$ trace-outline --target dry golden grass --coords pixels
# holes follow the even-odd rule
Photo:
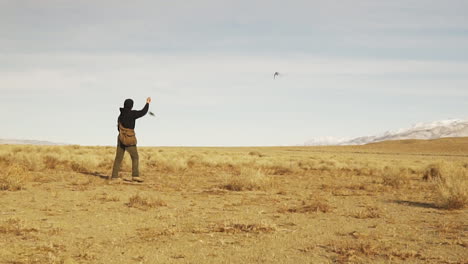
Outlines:
[[[429,165],[428,165],[425,170],[423,175],[423,179],[427,181],[427,180],[436,179],[442,179],[441,164],[439,163],[434,163]]]
[[[354,217],[360,219],[376,218],[380,218],[382,215],[382,214],[381,210],[375,207],[366,207],[365,209],[361,209],[351,215]]]
[[[386,185],[390,186],[394,188],[399,188],[403,186],[408,183],[408,169],[404,168],[386,167],[383,172],[383,184]]]
[[[38,232],[39,231],[35,228],[27,227],[25,223],[21,220],[17,218],[10,218],[0,224],[0,234],[10,234],[16,236],[20,236],[24,239],[26,239],[32,233]]]
[[[106,202],[116,202],[120,201],[120,198],[117,196],[113,196],[108,194],[104,192],[100,194],[95,196],[94,199],[99,201]]]
[[[440,208],[449,209],[460,209],[468,207],[468,169],[460,167],[458,168],[454,168],[445,176],[443,178],[436,181],[438,197],[437,198],[437,204]]]
[[[300,213],[315,213],[319,212],[326,213],[332,211],[332,207],[331,207],[326,199],[322,197],[318,196],[312,196],[307,199],[308,200],[303,200],[300,205],[295,206],[287,208],[282,208],[277,211],[279,212]]]
[[[139,148],[141,173],[146,183],[137,185],[111,184],[104,178],[111,173],[115,147],[51,146],[0,146],[0,263],[277,263],[462,263],[468,259],[467,200],[468,138],[427,141],[396,141],[360,146],[324,147],[207,148]],[[122,165],[121,177],[131,176],[131,161],[127,154]]]
[[[214,232],[230,233],[234,234],[235,233],[270,233],[275,231],[276,230],[276,226],[272,224],[264,223],[248,223],[250,224],[229,221],[221,224],[216,225],[213,229]]]
[[[12,191],[16,191],[20,190],[24,188],[25,180],[28,174],[27,169],[26,171],[23,167],[17,166],[11,166],[6,168],[4,172],[0,173],[0,191],[3,190]]]
[[[153,208],[164,206],[167,206],[166,202],[158,198],[146,197],[140,196],[140,194],[135,194],[129,198],[129,202],[126,205],[129,207],[140,208],[138,209],[147,210]]]
[[[356,240],[349,240],[333,241],[328,245],[328,249],[338,255],[334,260],[336,263],[380,263],[409,262],[413,259],[421,258],[422,256],[420,253],[414,250],[402,250],[393,248],[389,245],[387,245],[376,240],[363,239],[358,239]]]
[[[250,168],[241,168],[239,174],[230,174],[225,177],[225,183],[220,187],[232,191],[255,190],[265,190],[270,188],[274,186],[274,181],[272,177],[267,175],[262,169]]]

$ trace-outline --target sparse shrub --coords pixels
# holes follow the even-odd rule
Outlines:
[[[187,160],[183,157],[179,156],[173,157],[164,157],[157,153],[157,154],[151,156],[142,164],[148,167],[164,173],[183,172],[188,169],[190,165],[195,165],[195,161],[189,165]],[[128,168],[131,168],[131,163],[128,163]]]
[[[11,164],[13,156],[9,154],[2,154],[4,155],[0,155],[0,165],[1,167],[8,166],[10,164]]]
[[[438,207],[445,209],[461,209],[467,207],[468,203],[468,174],[466,169],[462,168],[451,167],[453,168],[448,170],[446,175],[444,175],[444,178],[436,181],[437,196],[436,203]]]
[[[246,167],[248,168],[241,168],[239,176],[235,174],[231,174],[226,177],[225,184],[221,186],[222,188],[233,191],[254,190],[265,190],[273,185],[273,181],[271,177],[265,174],[263,170],[254,168]]]
[[[28,172],[24,167],[18,166],[13,166],[8,168],[7,168],[5,173],[4,174],[0,174],[0,190],[16,191],[20,190],[24,188],[24,182]]]
[[[74,171],[80,173],[91,173],[95,171],[98,167],[98,163],[97,158],[94,157],[90,155],[89,156],[83,157],[74,157],[69,163],[70,168]],[[125,163],[125,160],[122,165],[123,167]]]
[[[272,175],[288,175],[292,174],[296,171],[303,171],[291,160],[285,159],[283,160],[275,158],[267,158],[263,159],[260,159],[241,164],[234,164],[241,167],[256,167],[261,169],[265,172],[267,172]]]
[[[442,164],[440,163],[434,163],[429,165],[428,165],[425,170],[423,176],[423,180],[440,179],[442,178]]]
[[[198,164],[201,164],[202,158],[202,157],[196,155],[192,155],[186,162],[186,166],[189,168],[193,168],[194,167]]]
[[[14,160],[16,164],[28,170],[29,171],[37,171],[41,162],[38,162],[38,156],[34,155],[28,155],[27,153],[23,153],[19,155],[16,155],[14,159]]]
[[[188,168],[193,168],[195,166],[196,162],[195,160],[191,159],[189,160],[188,160],[186,164],[187,164]]]
[[[408,177],[407,179],[408,171],[408,170],[403,168],[387,167],[386,167],[383,172],[382,181],[383,179],[383,184],[386,185],[390,186],[394,188],[399,188],[403,186],[404,184],[408,183]]]
[[[58,159],[56,157],[48,155],[46,155],[43,159],[43,163],[45,167],[45,168],[50,169],[55,169],[58,165],[60,163]]]
[[[73,161],[70,163],[70,167],[73,171],[81,173],[88,172],[87,168],[84,167],[82,163],[79,163],[75,161]]]
[[[129,202],[125,205],[136,208],[144,210],[149,210],[147,209],[163,206],[167,206],[166,202],[158,198],[156,199],[147,197],[143,197],[138,194],[135,194],[129,198]]]

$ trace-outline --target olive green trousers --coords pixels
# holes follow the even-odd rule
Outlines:
[[[122,161],[124,157],[125,151],[128,151],[131,157],[132,163],[132,177],[139,177],[139,157],[138,153],[137,148],[136,146],[125,146],[121,144],[119,140],[117,140],[117,146],[116,155],[113,167],[112,174],[112,178],[118,178],[119,176],[119,172]]]

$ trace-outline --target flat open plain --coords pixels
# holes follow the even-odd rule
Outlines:
[[[467,208],[468,170],[468,138],[452,138],[430,141],[411,140],[386,142],[362,146],[318,147],[196,148],[139,147],[141,170],[146,184],[110,184],[103,177],[110,175],[115,152],[114,147],[0,145],[0,263],[296,263],[468,263],[468,212]],[[130,176],[130,157],[126,154],[121,174],[124,178]]]

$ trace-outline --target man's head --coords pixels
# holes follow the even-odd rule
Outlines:
[[[131,110],[133,106],[134,103],[132,99],[126,99],[124,103],[124,108],[127,109]]]

